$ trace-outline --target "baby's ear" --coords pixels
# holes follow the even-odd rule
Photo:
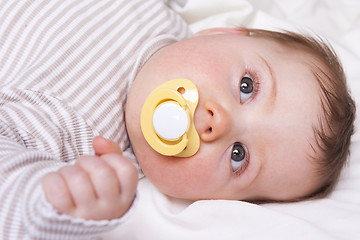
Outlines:
[[[248,36],[249,34],[249,33],[246,28],[239,27],[237,28],[214,28],[206,29],[196,33],[195,36],[209,35],[222,34],[239,34],[244,36]]]

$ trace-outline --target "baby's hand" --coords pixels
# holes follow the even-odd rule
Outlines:
[[[130,160],[122,156],[122,152],[117,144],[101,137],[95,137],[93,144],[97,156],[81,156],[74,165],[64,167],[55,172],[49,173],[43,178],[42,184],[47,200],[60,212],[78,218],[98,220],[109,219],[107,220],[118,218],[125,214],[131,205],[134,199],[138,180],[137,175],[137,170]]]

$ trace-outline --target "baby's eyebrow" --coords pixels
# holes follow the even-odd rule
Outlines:
[[[270,94],[271,94],[268,102],[269,106],[269,109],[272,109],[275,104],[277,93],[277,82],[273,69],[269,63],[265,58],[258,54],[257,55],[259,58],[263,63],[265,65],[270,76],[271,83],[271,89]]]

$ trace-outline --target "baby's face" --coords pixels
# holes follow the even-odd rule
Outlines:
[[[138,75],[129,93],[126,116],[128,131],[135,153],[144,173],[157,188],[164,193],[174,197],[189,199],[280,200],[288,200],[309,194],[317,188],[319,180],[316,173],[317,167],[310,155],[315,155],[311,143],[315,147],[313,127],[319,126],[318,117],[321,110],[319,87],[315,77],[307,64],[311,61],[309,56],[294,50],[289,50],[272,41],[245,36],[225,30],[220,34],[205,33],[169,46],[159,51],[147,62]],[[142,106],[149,93],[160,84],[175,78],[187,78],[193,81],[199,90],[199,103],[194,116],[195,126],[199,134],[201,143],[199,150],[194,156],[186,158],[170,157],[160,155],[149,146],[142,135],[140,127],[140,115]]]

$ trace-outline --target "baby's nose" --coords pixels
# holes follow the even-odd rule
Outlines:
[[[231,128],[231,122],[230,115],[222,105],[217,102],[212,100],[209,100],[204,103],[203,107],[199,107],[198,111],[203,111],[197,118],[195,124],[198,128],[197,129],[201,140],[205,142],[211,142],[216,140],[227,134]]]

